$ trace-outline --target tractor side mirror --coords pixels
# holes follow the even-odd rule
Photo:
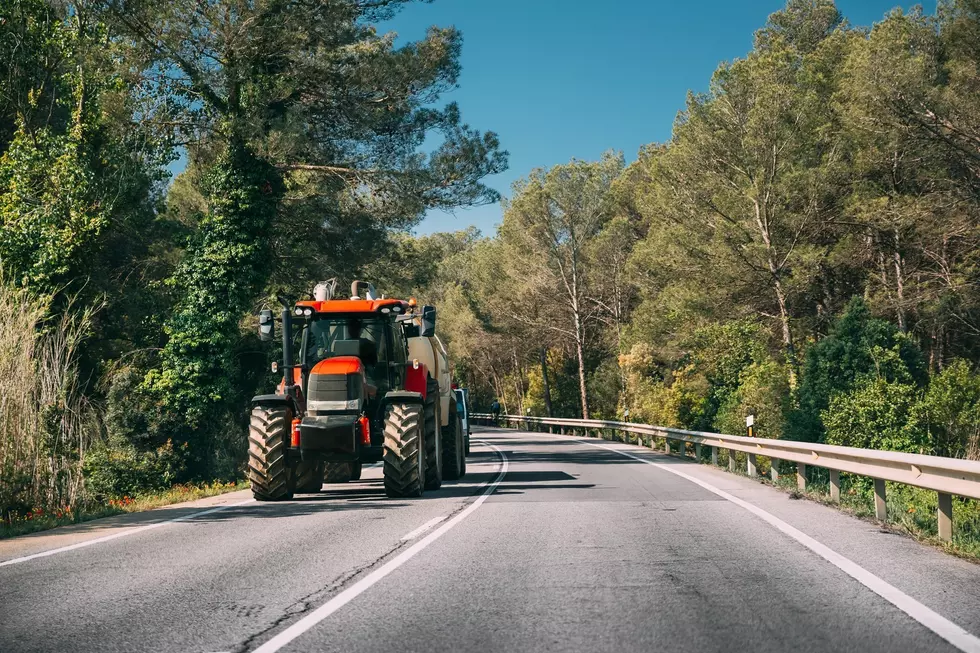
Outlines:
[[[435,335],[436,315],[436,308],[433,306],[427,305],[422,307],[421,320],[421,331],[420,335],[423,337],[430,337]]]
[[[262,309],[259,314],[259,337],[261,341],[266,342],[273,341],[275,334],[274,320],[272,311],[268,309]]]

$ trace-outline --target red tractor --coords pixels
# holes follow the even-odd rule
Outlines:
[[[383,461],[384,488],[388,497],[420,497],[424,490],[438,490],[444,478],[455,480],[465,475],[465,437],[453,395],[446,351],[434,333],[436,310],[430,306],[417,307],[414,300],[379,298],[372,284],[356,280],[352,285],[350,298],[334,299],[335,281],[317,285],[312,301],[289,302],[280,297],[284,375],[276,393],[253,397],[249,433],[249,478],[254,498],[261,501],[287,500],[298,492],[319,492],[324,481],[334,483],[360,479],[362,464]],[[272,341],[276,324],[271,309],[259,313],[260,339]]]

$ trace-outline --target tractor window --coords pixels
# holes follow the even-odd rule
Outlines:
[[[388,346],[385,336],[384,320],[372,317],[334,317],[315,319],[310,323],[305,341],[304,363],[310,367],[327,358],[342,356],[356,356],[361,359],[370,382],[383,387],[387,378]]]
[[[391,358],[392,362],[399,363],[406,363],[408,346],[404,334],[403,330],[396,322],[391,330],[392,336],[392,344],[393,348]]]

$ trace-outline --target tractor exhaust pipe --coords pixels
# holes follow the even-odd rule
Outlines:
[[[365,294],[366,299],[371,300],[377,299],[377,292],[374,286],[369,282],[359,280],[355,280],[351,286],[351,299],[355,300],[360,298],[360,293],[362,289],[366,291]]]
[[[293,303],[284,297],[279,296],[278,299],[283,306],[282,319],[283,357],[284,384],[285,394],[289,396],[295,396],[294,373],[292,331],[292,312],[291,307]]]

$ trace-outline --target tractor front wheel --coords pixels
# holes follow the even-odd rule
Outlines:
[[[386,496],[394,498],[422,496],[425,479],[425,463],[424,420],[422,406],[415,404],[390,404],[387,409],[384,430],[383,473]]]
[[[290,430],[292,413],[288,408],[281,406],[255,406],[250,417],[248,474],[254,499],[261,501],[275,501],[292,499],[295,489],[295,477],[286,460],[286,450]]]

